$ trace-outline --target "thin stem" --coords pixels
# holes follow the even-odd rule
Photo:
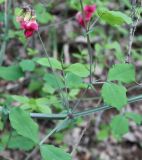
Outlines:
[[[90,70],[89,68],[90,72],[90,74],[89,81],[90,79],[90,84],[92,84],[92,72],[93,58],[93,51],[91,45],[90,37],[89,34],[87,34],[89,30],[89,28],[87,28],[87,24],[85,20],[85,13],[83,9],[83,4],[82,0],[80,0],[81,9],[82,11],[83,19],[85,26],[87,41],[87,46],[89,57],[89,59],[90,63],[89,61],[90,65]]]
[[[67,89],[67,83],[66,83],[65,72],[64,71],[63,61],[61,60],[61,65],[62,65],[62,74],[63,74],[64,84],[65,85],[65,93],[66,93],[66,104],[69,109],[69,112],[70,112],[70,104],[69,104],[68,89]],[[62,58],[61,58],[62,59]]]
[[[72,110],[73,113],[79,105],[81,101],[86,93],[90,86],[90,84],[89,84],[83,93],[74,106]]]
[[[59,90],[61,97],[62,98],[64,103],[63,104],[64,106],[67,110],[69,113],[69,108],[67,104],[66,103],[67,100],[66,99],[64,96],[63,92],[58,81],[58,79],[54,70],[50,61],[49,56],[46,49],[44,44],[39,33],[40,32],[37,32],[41,43],[43,48],[48,60],[48,62],[55,77],[56,82],[59,88]]]
[[[91,118],[87,123],[83,130],[82,131],[79,137],[77,142],[73,147],[73,149],[71,153],[72,157],[73,157],[78,146],[80,142],[88,127],[91,120]]]
[[[50,130],[52,131],[48,133],[50,134],[48,134],[43,138],[39,144],[41,146],[49,137],[55,133],[58,127],[57,125],[53,130]]]
[[[96,24],[100,18],[101,17],[97,17],[97,18],[90,26],[90,27],[89,31],[93,29],[94,29],[94,28]],[[87,34],[88,34],[88,33],[87,32]]]
[[[86,110],[81,112],[77,112],[72,115],[75,115],[73,116],[77,118],[80,117],[85,116],[93,114],[97,112],[103,111],[113,108],[113,107],[106,105],[105,105],[101,107],[94,107],[96,108]]]
[[[50,133],[46,135],[39,143],[35,148],[36,149],[32,149],[34,150],[25,158],[25,160],[29,160],[39,149],[40,146],[47,141],[47,139],[51,136],[62,126],[64,122],[68,120],[68,118],[65,119],[61,122],[63,123],[60,123],[53,129],[49,132]]]

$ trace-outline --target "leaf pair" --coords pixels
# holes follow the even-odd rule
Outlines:
[[[18,140],[23,141],[23,140],[25,136],[25,143],[29,148],[33,147],[33,145],[32,143],[28,143],[27,139],[31,140],[34,144],[38,144],[39,143],[39,139],[38,135],[39,131],[38,125],[34,122],[30,116],[30,114],[19,108],[13,108],[10,113],[9,116],[10,121],[12,126],[16,131],[19,135],[23,136],[23,139],[20,138],[22,137],[14,137],[17,139],[13,139],[13,143],[14,142],[18,143],[14,145],[11,143],[10,147],[12,148],[16,146],[16,147],[19,146],[21,147],[21,144],[16,141]],[[41,145],[40,148],[41,153],[43,160],[59,160],[59,158],[63,160],[71,160],[71,155],[65,152],[60,148],[55,147],[51,145]],[[24,149],[26,149],[25,147]]]

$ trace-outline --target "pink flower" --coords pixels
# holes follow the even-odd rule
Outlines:
[[[38,31],[38,27],[39,29],[38,24],[36,21],[37,20],[32,19],[32,20],[27,21],[23,21],[19,24],[21,24],[21,28],[24,30],[24,34],[26,37],[26,38],[30,37],[35,33],[33,32]]]
[[[76,19],[79,24],[83,27],[85,27],[85,25],[84,20],[85,20],[86,24],[87,23],[90,21],[93,14],[96,10],[96,5],[95,4],[93,5],[86,5],[83,9],[85,18],[84,16],[84,18],[86,19],[83,20],[83,16],[81,12],[78,12],[76,15]]]
[[[76,14],[76,19],[80,26],[81,25],[82,27],[86,27],[85,26],[82,14],[83,13],[79,12]],[[87,22],[87,21],[86,20],[86,22]]]
[[[88,13],[92,13],[93,14],[96,10],[96,5],[95,4],[93,5],[87,5],[84,7],[84,11]]]

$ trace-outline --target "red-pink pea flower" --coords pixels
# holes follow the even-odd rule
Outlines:
[[[26,38],[31,37],[33,35],[35,31],[38,31],[38,23],[36,21],[36,16],[35,11],[28,7],[24,8],[22,8],[19,14],[20,15],[16,17],[16,21],[20,24],[21,28],[22,29],[24,30],[24,34]]]
[[[35,33],[33,32],[38,31],[38,27],[39,29],[38,24],[35,19],[32,19],[28,21],[23,21],[19,24],[21,24],[21,28],[24,30],[24,34],[26,38],[30,37]]]
[[[96,5],[95,4],[93,5],[86,5],[83,9],[84,13],[84,20],[83,17],[82,12],[78,12],[76,15],[76,19],[79,24],[83,27],[85,27],[85,25],[84,21],[85,19],[86,24],[90,21],[93,14],[96,10]]]

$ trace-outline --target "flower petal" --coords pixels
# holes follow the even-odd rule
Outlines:
[[[32,36],[34,32],[33,30],[25,30],[24,34],[26,38],[28,38]]]

